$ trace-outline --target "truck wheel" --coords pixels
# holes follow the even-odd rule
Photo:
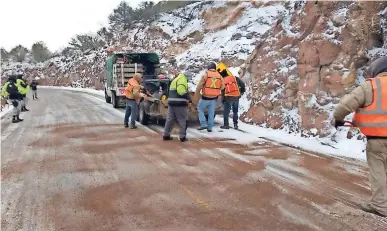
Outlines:
[[[115,92],[112,92],[112,102],[113,108],[118,108],[118,101],[117,103],[118,100],[116,96]]]
[[[148,117],[150,116],[146,114],[145,110],[144,106],[145,107],[143,103],[142,102],[139,106],[139,122],[143,125],[148,125],[150,117]]]
[[[105,91],[105,99],[106,103],[111,103],[111,97],[108,96],[106,90]]]

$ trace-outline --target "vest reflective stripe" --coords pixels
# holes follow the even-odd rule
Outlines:
[[[234,96],[236,97],[240,96],[239,85],[238,87],[237,81],[235,76],[229,76],[224,78],[225,90],[225,96]]]
[[[180,83],[178,85],[178,83],[181,78],[185,78],[187,77],[183,76],[179,75],[181,76],[176,77],[172,82],[170,86],[169,93],[168,101],[176,101],[185,102],[188,100],[184,98],[182,98],[182,96],[178,94],[177,90],[178,86],[183,86],[188,94],[188,85]]]
[[[373,99],[372,104],[368,106],[360,109],[355,113],[353,121],[355,125],[359,128],[362,133],[367,136],[372,136],[387,137],[387,76],[383,77],[379,77],[379,74],[377,77],[367,80],[370,81],[372,86],[373,92]]]
[[[133,92],[133,90],[135,86],[139,86],[139,85],[138,81],[134,78],[132,78],[128,81],[128,85],[125,90],[125,96],[129,99],[135,99]]]
[[[204,86],[203,91],[203,95],[207,97],[214,97],[212,98],[218,97],[221,93],[221,76],[218,72],[214,71],[207,71],[207,79]]]

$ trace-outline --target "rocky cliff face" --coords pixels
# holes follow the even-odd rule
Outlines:
[[[249,87],[247,95],[243,97],[242,107],[243,113],[242,117],[245,121],[263,126],[300,133],[306,136],[312,135],[325,136],[330,134],[332,126],[332,110],[342,95],[364,80],[364,69],[374,58],[387,55],[387,2],[371,2],[349,1],[337,2],[321,1],[279,2],[207,1],[192,4],[169,13],[163,13],[155,20],[147,24],[138,24],[135,28],[115,36],[117,50],[142,51],[155,51],[164,59],[175,57],[181,70],[187,69],[197,73],[198,79],[205,64],[209,61],[224,61],[244,79]],[[16,68],[24,69],[28,77],[41,77],[46,84],[59,85],[75,84],[84,87],[93,86],[97,88],[101,87],[99,80],[104,74],[105,49],[71,57],[58,56],[38,66],[10,63],[2,64],[3,75]]]

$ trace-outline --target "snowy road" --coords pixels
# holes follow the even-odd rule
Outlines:
[[[2,184],[1,199],[2,230],[9,230],[180,230],[376,230],[387,230],[387,222],[379,217],[364,213],[357,208],[369,195],[368,171],[364,163],[308,153],[256,138],[251,135],[236,131],[207,133],[189,129],[189,142],[183,144],[177,141],[161,142],[161,127],[153,125],[148,128],[141,127],[137,130],[124,129],[122,125],[123,110],[115,110],[98,96],[93,96],[78,92],[42,89],[39,93],[40,99],[36,101],[29,100],[30,112],[23,113],[24,123],[10,124],[10,114],[2,118],[1,177]]]

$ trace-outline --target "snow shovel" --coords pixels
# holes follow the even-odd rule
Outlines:
[[[354,124],[350,121],[344,121],[344,125],[341,127],[354,127]],[[332,135],[330,140],[335,143],[338,143],[336,139],[337,132],[340,130],[337,129],[335,133]],[[330,143],[319,140],[322,145],[330,146],[331,147],[335,149],[339,149]]]

